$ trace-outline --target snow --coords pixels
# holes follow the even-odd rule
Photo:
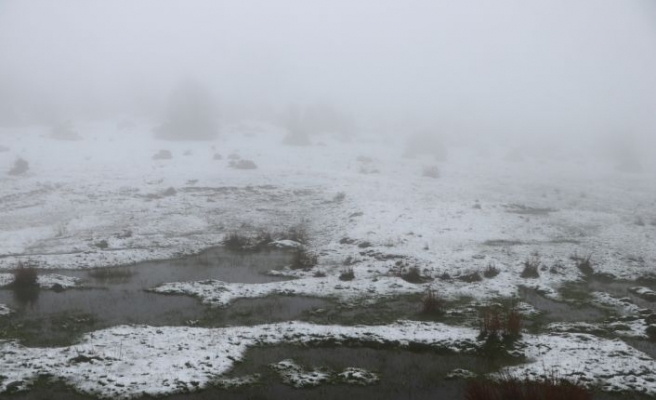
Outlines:
[[[206,386],[230,370],[236,360],[240,360],[249,346],[287,343],[302,344],[328,340],[370,343],[392,343],[401,347],[413,342],[455,351],[475,351],[477,332],[472,329],[450,326],[438,323],[400,321],[391,325],[343,327],[291,322],[250,327],[214,328],[121,326],[91,333],[85,336],[79,344],[61,348],[26,348],[14,342],[0,342],[0,365],[6,378],[0,384],[0,390],[17,381],[23,389],[40,374],[51,374],[83,392],[109,398],[127,399],[145,394],[156,396],[174,392],[197,390]],[[527,357],[527,363],[507,368],[506,372],[520,376],[546,376],[556,369],[565,377],[579,377],[582,383],[600,385],[606,390],[640,390],[649,395],[656,395],[656,361],[619,340],[603,339],[589,334],[554,333],[546,335],[525,335],[518,346],[520,353]],[[291,361],[284,361],[275,367],[291,385],[314,385],[326,381],[335,374],[322,370],[305,370]],[[339,373],[351,378],[370,376],[364,372],[346,370]]]
[[[322,146],[295,147],[281,145],[283,132],[264,124],[254,138],[229,125],[215,142],[168,142],[153,140],[150,123],[141,120],[132,132],[118,131],[114,123],[80,122],[77,128],[84,140],[65,142],[47,138],[48,127],[0,128],[0,144],[11,149],[0,156],[0,270],[10,271],[21,260],[45,269],[76,269],[123,265],[190,255],[217,245],[231,232],[283,231],[302,222],[308,229],[310,250],[319,256],[319,266],[309,270],[283,270],[294,280],[260,284],[227,283],[216,280],[167,283],[152,289],[156,292],[192,295],[213,306],[227,307],[237,299],[283,294],[332,298],[342,301],[358,301],[433,290],[448,300],[467,296],[478,302],[516,296],[520,285],[534,288],[548,297],[559,299],[562,285],[584,278],[569,257],[575,254],[592,255],[593,271],[631,280],[652,274],[656,259],[656,224],[635,221],[653,221],[656,181],[653,171],[632,175],[616,172],[611,165],[587,155],[564,151],[559,158],[542,157],[518,162],[503,160],[508,150],[490,143],[487,157],[474,148],[450,146],[448,160],[439,164],[440,178],[422,177],[422,169],[435,160],[402,158],[401,139],[362,135],[349,144],[324,137]],[[349,338],[395,341],[402,345],[410,340],[460,348],[454,343],[475,342],[476,331],[439,324],[402,322],[387,326],[365,327],[321,326],[291,322],[271,325],[209,329],[182,327],[121,326],[90,333],[77,345],[61,348],[28,348],[14,342],[0,343],[1,389],[16,381],[20,387],[44,372],[61,378],[83,392],[109,397],[132,397],[145,393],[157,395],[200,388],[224,374],[251,345]],[[597,328],[621,336],[645,337],[646,321],[634,318],[644,310],[629,301],[597,290],[591,301],[633,318],[596,324],[551,324],[544,335],[524,337],[525,352],[533,362],[512,367],[512,372],[540,375],[551,368],[568,369],[609,390],[634,390],[656,395],[655,361],[624,343],[572,331],[594,332]],[[72,277],[40,273],[39,284],[44,288],[71,288],[81,284]],[[229,168],[229,160],[213,160],[214,153],[237,154],[258,164],[254,171]],[[411,284],[394,275],[399,261],[419,269],[427,282]],[[484,269],[491,263],[501,271],[497,276],[470,284],[457,278]],[[520,278],[524,260],[536,253],[540,261],[538,279]],[[23,176],[4,175],[18,156],[28,160],[31,169]],[[347,262],[356,277],[346,283],[337,279]],[[632,291],[645,299],[653,295],[653,288],[636,286]],[[151,159],[161,148],[172,151],[171,160]],[[0,273],[0,287],[11,283],[11,273]],[[275,246],[298,247],[296,242],[278,241]],[[446,271],[451,280],[437,279]],[[522,305],[525,315],[535,311]],[[314,277],[317,269],[327,276]],[[1,304],[0,315],[9,311]]]
[[[212,329],[177,327],[120,326],[88,334],[76,345],[60,348],[29,348],[10,341],[0,342],[0,367],[5,378],[0,384],[0,392],[15,381],[23,389],[40,374],[51,374],[83,392],[107,398],[131,398],[145,393],[154,396],[175,392],[199,390],[228,371],[236,360],[240,360],[249,346],[286,343],[301,344],[332,339],[339,342],[348,339],[378,342],[395,342],[402,346],[414,341],[458,351],[462,344],[473,342],[476,333],[470,329],[417,322],[399,322],[393,325],[369,327],[364,326],[354,327],[311,325],[306,323],[289,322],[251,327],[236,327]]]

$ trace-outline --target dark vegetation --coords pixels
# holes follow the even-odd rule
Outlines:
[[[541,262],[538,255],[534,254],[526,259],[523,263],[523,269],[520,276],[523,278],[530,278],[532,279],[539,278],[539,269]]]
[[[29,170],[29,163],[25,160],[21,158],[18,158],[14,163],[13,167],[9,170],[8,174],[14,176],[21,175],[25,173]]]
[[[222,244],[227,248],[231,250],[241,251],[250,250],[263,250],[269,248],[269,245],[275,241],[288,240],[304,245],[309,242],[309,237],[306,229],[304,223],[292,226],[285,230],[276,231],[267,229],[261,229],[255,233],[244,233],[237,231],[230,232],[223,240]]]
[[[483,279],[478,271],[474,271],[474,272],[469,273],[459,276],[458,279],[464,282],[470,283],[479,282],[483,280]]]
[[[422,305],[421,312],[423,315],[436,316],[443,315],[444,313],[445,302],[440,298],[435,290],[428,289],[426,293],[422,299]]]
[[[588,257],[579,256],[575,254],[569,258],[574,261],[576,266],[583,275],[587,276],[591,276],[594,274],[594,270],[592,266],[591,255],[586,256]]]
[[[301,246],[294,251],[293,256],[291,263],[291,269],[310,269],[315,266],[318,262],[318,256],[312,252]]]
[[[36,268],[31,263],[19,261],[16,267],[13,271],[13,275],[14,279],[11,285],[13,289],[19,289],[37,287],[38,285],[38,274]]]
[[[489,263],[483,272],[483,276],[486,278],[490,279],[496,277],[500,272],[500,271],[493,263]]]
[[[423,168],[422,172],[422,176],[436,179],[440,177],[440,173],[439,168],[435,165],[431,165],[433,166],[427,166]]]
[[[555,373],[541,380],[530,380],[527,376],[523,379],[507,375],[498,380],[484,379],[477,379],[469,381],[466,387],[464,397],[467,400],[553,400],[557,399],[568,400],[592,400],[592,392],[581,386],[558,377]]]
[[[347,267],[341,271],[340,276],[339,274],[339,279],[343,281],[350,281],[355,279],[355,276],[354,271],[352,267]]]

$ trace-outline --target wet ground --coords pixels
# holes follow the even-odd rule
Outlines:
[[[82,278],[84,287],[58,292],[47,290],[19,292],[5,288],[0,291],[0,301],[17,311],[0,319],[0,337],[20,339],[25,345],[48,346],[71,344],[83,333],[120,324],[219,326],[248,325],[293,320],[302,320],[325,324],[385,324],[400,319],[434,319],[458,325],[476,324],[477,310],[468,306],[471,299],[445,304],[445,313],[437,317],[421,315],[421,295],[406,295],[359,304],[344,304],[330,300],[297,296],[271,296],[264,298],[239,300],[224,308],[209,308],[190,296],[156,294],[145,290],[166,282],[216,279],[228,282],[261,283],[286,279],[267,273],[289,263],[291,255],[280,251],[256,253],[233,252],[222,249],[213,249],[197,256],[176,260],[144,263],[126,267],[89,270],[47,271]],[[481,374],[497,370],[502,366],[499,361],[471,355],[449,355],[404,350],[367,348],[275,346],[249,349],[243,362],[239,363],[226,376],[236,378],[256,374],[260,376],[258,383],[229,389],[217,385],[198,392],[170,395],[166,399],[343,399],[346,395],[368,399],[457,399],[463,396],[466,379],[447,379],[447,374],[458,368]],[[525,321],[526,326],[538,329],[544,322],[601,322],[613,312],[589,305],[585,292],[604,291],[618,297],[627,297],[643,308],[654,308],[654,304],[631,293],[628,289],[636,284],[616,282],[603,283],[592,281],[566,287],[567,302],[553,301],[532,289],[520,288],[520,298],[541,312],[539,317]],[[364,386],[331,380],[316,387],[299,389],[286,384],[270,365],[289,358],[308,370],[321,369],[339,372],[349,367],[359,367],[375,373],[381,378],[377,383]],[[44,376],[30,392],[0,395],[11,399],[91,399],[58,382],[51,382]],[[629,344],[656,358],[656,344],[644,340],[626,339]],[[594,399],[639,399],[636,395],[612,396],[598,392]]]
[[[278,269],[289,263],[290,254],[280,251],[257,253],[232,252],[221,249],[213,249],[197,256],[176,260],[144,263],[132,266],[84,270],[46,271],[77,277],[83,280],[82,287],[61,291],[30,289],[24,290],[0,289],[0,303],[7,305],[16,312],[0,319],[0,338],[19,338],[24,344],[32,346],[50,346],[72,344],[82,333],[122,324],[146,324],[156,326],[202,325],[213,326],[275,322],[300,318],[305,311],[325,306],[325,301],[300,297],[275,296],[264,299],[239,300],[228,309],[211,309],[192,297],[157,294],[145,290],[166,282],[216,279],[228,282],[261,283],[286,279],[266,274],[271,270]]]

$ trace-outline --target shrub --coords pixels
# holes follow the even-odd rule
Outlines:
[[[488,279],[496,277],[500,272],[500,271],[493,263],[489,263],[483,272],[483,276]]]
[[[433,165],[434,166],[427,166],[423,168],[422,172],[422,176],[425,177],[433,178],[435,179],[440,177],[440,174],[439,169],[437,166]]]
[[[293,226],[288,229],[286,233],[282,234],[282,238],[287,240],[291,240],[300,243],[308,243],[309,238],[305,224],[301,223]]]
[[[594,272],[592,265],[591,258],[591,254],[586,257],[582,257],[575,254],[569,258],[575,262],[576,267],[586,276],[591,276]]]
[[[309,269],[318,264],[318,256],[303,247],[299,247],[294,253],[291,264],[291,269]]]
[[[499,337],[500,336],[511,341],[517,338],[521,335],[521,314],[513,307],[503,310],[498,307],[488,307],[483,309],[480,316],[479,327],[479,338],[481,339],[490,336],[490,335]]]
[[[474,271],[474,272],[460,276],[458,279],[464,282],[471,283],[482,281],[483,279],[478,271]]]
[[[29,168],[29,163],[25,160],[21,158],[18,158],[14,163],[13,167],[12,167],[8,173],[10,175],[14,176],[21,175],[27,172]]]
[[[520,276],[523,278],[530,278],[532,279],[539,278],[539,273],[538,269],[541,263],[537,255],[533,255],[525,260],[523,263],[524,268]]]
[[[645,332],[650,340],[656,342],[656,325],[650,325],[646,328]]]
[[[152,157],[153,160],[166,160],[171,159],[173,158],[172,153],[168,150],[163,150],[165,149],[161,150]]]
[[[229,165],[231,168],[244,170],[248,170],[257,169],[257,166],[253,161],[244,159],[239,159],[241,160],[234,161],[230,161]]]
[[[421,313],[425,315],[440,315],[444,313],[444,302],[437,294],[435,290],[428,289],[426,293],[422,298],[422,304]]]
[[[223,238],[222,244],[227,248],[233,250],[243,250],[249,246],[250,242],[250,238],[239,233],[240,232],[233,231]]]
[[[340,203],[345,200],[346,194],[345,192],[344,192],[339,192],[333,197],[332,201],[336,203]]]
[[[339,274],[339,279],[343,281],[350,281],[355,279],[354,271],[352,267],[347,267],[341,271],[340,276]]]
[[[217,153],[216,152],[213,156],[213,160],[222,160],[223,158],[221,154]]]
[[[401,272],[399,276],[404,280],[410,283],[421,283],[425,280],[424,279],[421,275],[419,268],[415,266],[409,268],[406,272]]]
[[[31,264],[27,263],[19,262],[16,267],[13,271],[13,275],[14,279],[11,286],[15,289],[27,288],[36,287],[38,284],[38,277],[37,270]]]

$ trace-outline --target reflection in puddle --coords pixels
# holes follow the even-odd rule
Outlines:
[[[0,336],[20,339],[27,345],[60,345],[72,343],[80,333],[121,324],[146,324],[155,326],[187,324],[194,321],[206,321],[213,325],[232,324],[232,318],[245,323],[258,323],[280,321],[295,318],[305,311],[323,305],[320,300],[299,297],[254,299],[237,303],[234,308],[211,310],[192,297],[155,294],[144,290],[167,282],[215,279],[230,282],[259,283],[286,279],[265,274],[289,263],[290,254],[280,251],[255,253],[231,252],[220,248],[210,250],[197,256],[176,260],[143,263],[129,267],[107,268],[91,270],[71,270],[47,271],[81,278],[84,282],[84,287],[58,293],[51,290],[11,290],[7,288],[0,290],[0,302],[17,311],[6,318],[11,329],[0,329]]]
[[[539,294],[535,289],[523,287],[519,287],[519,291],[520,295],[524,301],[530,304],[538,310],[545,313],[544,318],[549,321],[568,322],[592,322],[602,320],[606,315],[603,311],[594,307],[586,305],[579,305],[563,302],[551,300]]]

